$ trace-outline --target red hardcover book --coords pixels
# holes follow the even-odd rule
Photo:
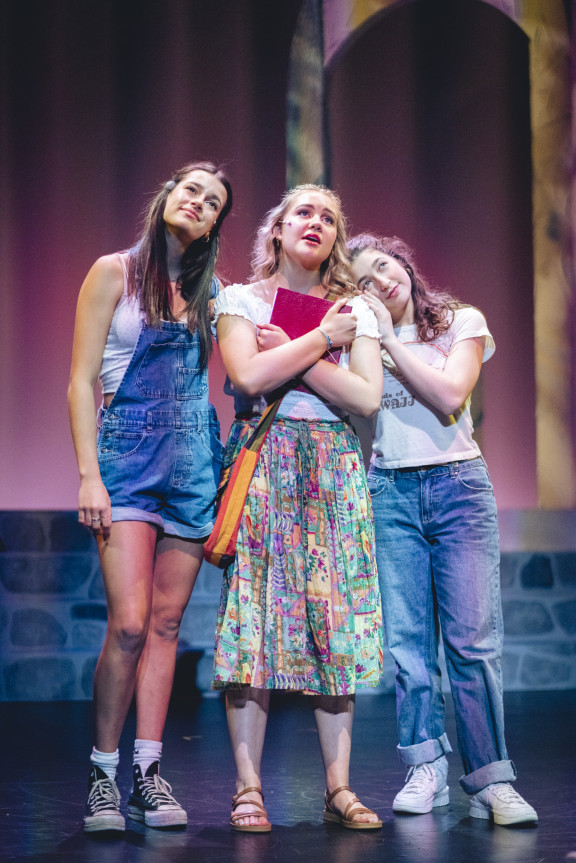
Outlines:
[[[279,287],[276,292],[270,323],[281,327],[291,339],[297,338],[317,327],[333,304],[330,300],[298,293],[285,288]],[[340,346],[334,346],[329,355],[327,351],[324,357],[337,363],[340,355]],[[349,313],[353,310],[348,304],[341,308],[339,313]]]
[[[279,287],[276,292],[270,323],[281,327],[291,339],[297,338],[317,327],[333,303],[329,300],[292,291],[288,289]],[[338,365],[341,349],[339,345],[325,352],[322,358]],[[293,387],[299,391],[308,392],[313,392],[306,384],[301,383]],[[340,312],[348,313],[352,311],[351,306],[346,305],[341,308]]]

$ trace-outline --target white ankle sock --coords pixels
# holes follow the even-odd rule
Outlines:
[[[101,768],[111,780],[115,781],[117,769],[119,762],[119,750],[117,749],[113,752],[102,752],[93,747],[90,759],[91,763]]]
[[[133,764],[139,764],[143,775],[145,775],[148,768],[154,761],[159,761],[162,754],[162,742],[142,739],[136,739],[134,743]]]

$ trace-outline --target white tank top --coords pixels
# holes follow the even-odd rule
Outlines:
[[[119,254],[124,274],[124,286],[122,295],[115,309],[111,323],[103,356],[99,377],[99,381],[104,394],[113,393],[117,390],[128,366],[136,345],[141,328],[145,320],[145,313],[139,308],[139,300],[136,294],[128,295],[128,285],[126,260],[128,255]]]

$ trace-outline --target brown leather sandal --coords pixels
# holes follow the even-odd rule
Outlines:
[[[342,791],[351,791],[350,786],[341,786],[329,794],[327,788],[325,794],[325,807],[323,815],[325,822],[329,822],[338,823],[342,826],[352,830],[378,829],[382,827],[382,821],[366,822],[352,820],[354,816],[365,813],[376,814],[371,810],[363,806],[355,795],[346,808],[343,816],[338,813],[331,805],[332,801],[337,794]]]
[[[232,829],[239,832],[262,833],[266,833],[271,831],[271,824],[242,824],[238,823],[241,819],[253,817],[263,817],[269,819],[265,808],[256,802],[249,800],[243,802],[250,804],[254,807],[254,811],[250,811],[236,814],[233,812],[240,803],[240,798],[250,792],[255,792],[260,794],[264,800],[262,789],[258,787],[246,787],[232,797],[232,811],[230,820],[230,824]]]

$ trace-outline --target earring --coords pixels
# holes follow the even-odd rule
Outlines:
[[[203,240],[206,244],[207,243],[210,241],[210,233],[208,233],[203,236]]]

